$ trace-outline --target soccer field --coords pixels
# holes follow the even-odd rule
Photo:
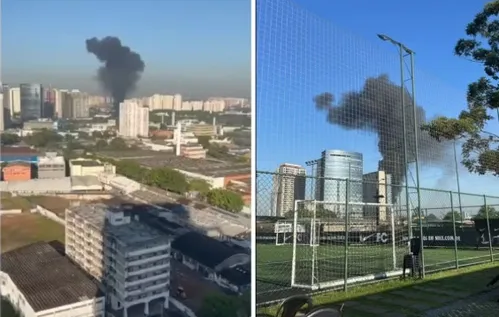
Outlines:
[[[340,245],[326,245],[315,247],[316,254],[314,263],[312,263],[314,248],[307,245],[299,245],[296,252],[296,283],[300,284],[311,285],[312,281],[312,266],[315,270],[315,282],[329,282],[344,279],[345,255],[345,248]],[[257,293],[263,293],[290,287],[292,262],[292,245],[257,244]],[[370,245],[351,245],[348,249],[348,277],[354,277],[387,272],[402,267],[403,256],[408,252],[407,247],[396,247],[394,262],[393,250],[391,246]],[[455,267],[456,254],[454,248],[428,248],[424,250],[426,271],[430,271]],[[490,251],[486,249],[460,249],[457,253],[460,265],[490,261]]]

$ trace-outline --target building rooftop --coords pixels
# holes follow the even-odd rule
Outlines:
[[[14,283],[29,303],[36,313],[37,312],[71,304],[90,299],[105,296],[99,289],[97,282],[87,275],[67,258],[60,253],[48,243],[44,242],[40,242],[6,252],[1,255],[2,271],[9,275]],[[46,268],[41,271],[40,268]]]
[[[44,156],[40,156],[38,159],[38,164],[41,165],[50,165],[54,164],[61,165],[65,165],[65,160],[63,156],[55,156],[48,155]]]
[[[172,248],[176,250],[207,267],[214,269],[218,265],[227,259],[238,254],[245,254],[215,239],[196,232],[188,232],[176,238],[172,243]]]
[[[28,147],[22,146],[4,146],[0,148],[0,151],[1,155],[38,155],[37,151]]]
[[[77,215],[92,224],[96,230],[104,230],[106,233],[111,235],[124,245],[132,247],[132,246],[154,240],[163,240],[167,242],[169,238],[162,232],[142,222],[137,221],[133,219],[130,223],[121,225],[111,225],[106,220],[106,212],[124,212],[125,216],[130,216],[133,218],[134,214],[130,206],[123,205],[121,206],[111,206],[100,203],[71,207],[70,210]]]
[[[71,159],[70,164],[74,165],[78,165],[87,167],[102,166],[104,165],[100,162],[95,160],[81,160],[75,159],[77,160],[72,160]]]
[[[240,265],[242,266],[237,266],[229,268],[224,269],[220,271],[220,275],[234,285],[239,286],[245,286],[251,284],[251,270],[250,265]]]

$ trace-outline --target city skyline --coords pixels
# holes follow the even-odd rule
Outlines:
[[[206,98],[219,95],[250,97],[250,1],[199,1],[186,3],[182,1],[159,2],[155,1],[128,1],[121,4],[120,15],[113,14],[114,6],[111,2],[88,1],[70,4],[47,0],[30,3],[30,10],[26,11],[23,2],[5,1],[2,7],[5,18],[2,22],[4,31],[2,63],[3,81],[8,83],[35,82],[46,86],[50,85],[66,89],[76,87],[94,94],[103,93],[95,78],[99,63],[85,49],[85,39],[95,36],[100,37],[109,35],[120,37],[124,45],[129,46],[143,57],[146,67],[137,89],[127,97],[132,97],[156,93],[180,93],[190,98]],[[37,24],[36,38],[29,23],[20,25],[19,21],[36,21],[42,15],[45,23]],[[46,45],[46,41],[40,42],[38,34],[52,34],[54,45]],[[149,17],[139,23],[122,23],[134,19],[138,11]],[[93,23],[85,22],[90,14]],[[190,19],[183,18],[187,10]],[[199,23],[205,24],[200,33]],[[34,12],[30,19],[25,16]],[[64,22],[64,29],[59,27]],[[33,58],[34,51],[37,58]]]

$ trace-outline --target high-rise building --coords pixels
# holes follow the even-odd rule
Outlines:
[[[295,201],[305,199],[305,195],[306,181],[305,177],[306,173],[305,169],[299,165],[285,163],[280,165],[276,172],[273,179],[273,209],[270,215],[278,217],[283,216],[288,212],[295,210]]]
[[[20,84],[20,103],[21,117],[22,121],[36,120],[42,118],[43,118],[43,101],[44,97],[43,92],[43,88],[41,84]]]
[[[326,150],[322,152],[321,157],[317,162],[316,176],[317,176],[315,191],[316,200],[323,202],[325,208],[337,212],[339,216],[345,212],[344,208],[344,204],[334,204],[337,203],[352,202],[349,212],[352,217],[362,217],[362,212],[363,192],[363,157],[361,153],[352,152],[348,152],[340,150]],[[347,191],[347,183],[349,185]]]
[[[4,111],[0,111],[0,132],[5,130],[5,120]],[[4,99],[4,97],[3,93],[0,93],[0,104],[2,104]]]
[[[77,91],[73,91],[72,93],[71,91],[72,103],[72,118],[78,119],[79,118],[87,118],[90,116],[89,111],[90,111],[90,107],[88,101],[88,94]]]
[[[21,110],[21,106],[20,89],[19,87],[14,87],[9,89],[10,111],[10,115],[12,116],[20,114]]]
[[[363,175],[363,199],[365,203],[371,203],[380,204],[380,206],[364,206],[364,218],[371,219],[375,219],[379,222],[387,222],[387,214],[389,211],[389,205],[393,204],[392,177],[384,171],[375,171],[377,172],[368,173]]]
[[[178,111],[182,110],[182,95],[178,94],[175,94],[173,97],[173,110]]]
[[[119,121],[119,135],[127,138],[148,137],[149,133],[149,108],[146,106],[142,106],[134,102],[126,101],[121,103],[119,112],[120,116]]]
[[[144,315],[149,315],[149,305],[153,300],[164,299],[164,307],[169,308],[170,264],[171,240],[164,234],[139,221],[139,213],[133,215],[131,211],[125,211],[119,207],[112,207],[101,204],[87,204],[66,209],[65,216],[65,247],[66,255],[88,273],[102,283],[107,292],[107,299],[112,309],[121,312],[120,316],[127,317],[129,307],[144,303]]]
[[[60,95],[60,102],[61,112],[59,115],[60,118],[68,119],[72,119],[73,117],[73,100],[72,96],[70,92],[66,90],[61,90],[59,91]]]

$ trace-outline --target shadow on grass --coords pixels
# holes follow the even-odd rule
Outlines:
[[[463,316],[483,315],[482,308],[497,314],[499,294],[499,287],[487,289],[486,284],[499,273],[499,264],[497,262],[427,275],[424,280],[408,278],[404,280],[399,279],[361,286],[353,287],[347,292],[333,291],[313,296],[314,306],[329,307],[338,307],[345,303],[344,313],[345,317],[396,316],[448,316],[441,308],[461,310],[458,305],[471,305],[478,311],[470,311],[468,315],[458,315]],[[260,312],[275,314],[276,306],[261,308]]]

